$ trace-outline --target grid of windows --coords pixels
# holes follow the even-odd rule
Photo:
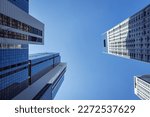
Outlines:
[[[37,35],[42,36],[42,31],[38,29],[24,23],[12,18],[0,13],[0,25],[4,25],[9,27],[21,30],[27,32],[32,33]]]
[[[148,6],[142,10],[116,26],[108,31],[107,30],[108,47],[108,51],[109,53],[121,56],[139,60],[147,62],[150,62],[150,5]]]
[[[144,76],[142,76],[142,80],[140,77],[135,77],[135,81],[136,87],[135,86],[136,95],[142,99],[147,100],[149,100],[150,98],[150,87],[149,83],[148,83],[143,80],[144,78]],[[146,76],[145,78],[147,79]]]
[[[0,46],[0,99],[11,99],[19,93],[28,86],[28,45],[15,44],[1,43]],[[27,35],[11,31],[16,29],[21,32],[21,31],[32,33],[31,31],[29,32],[29,26],[24,23],[12,18],[7,16],[4,14],[0,13],[0,37],[3,41],[3,38],[13,39],[11,40],[12,42],[14,38],[15,39],[27,41],[29,37]],[[5,0],[5,2],[11,1],[12,3],[23,10],[28,13],[28,5],[29,5],[27,0]],[[6,6],[6,9],[3,9],[7,11],[7,7],[9,6]],[[4,3],[2,2],[4,1],[0,0],[2,4]]]
[[[27,76],[28,72],[28,69],[24,69],[18,72],[16,72],[10,75],[5,76],[5,78],[0,78],[0,99],[10,99],[20,92],[21,91],[28,86],[27,80],[28,74]]]
[[[21,45],[21,44],[16,43],[16,46],[15,44],[1,43],[0,46],[0,99],[11,99],[18,94],[23,90],[33,83],[32,78],[34,82],[34,78],[39,79],[58,64],[60,63],[60,58],[59,54],[54,54],[42,56],[39,57],[31,60],[28,60],[28,44]],[[37,28],[33,27],[27,23],[23,23],[23,21],[16,20],[15,18],[12,18],[4,14],[0,13],[0,37],[3,41],[4,38],[5,40],[10,39],[15,42],[14,39],[25,41],[39,42],[43,42],[42,41],[43,32],[41,28]],[[18,7],[25,11],[27,14],[28,12],[28,4],[29,0],[8,0]],[[64,78],[63,76],[59,76],[63,78],[61,78],[57,79],[54,83],[53,88],[54,91],[52,92],[55,96],[58,89]],[[16,9],[16,12],[19,12],[21,10]],[[8,5],[6,4],[6,7],[10,6]],[[41,22],[38,22],[37,24],[37,25]],[[36,25],[36,20],[35,23]],[[22,41],[17,41],[20,42]]]
[[[107,35],[108,33],[109,45],[108,43],[109,47],[109,52],[114,54],[123,55],[127,55],[127,51],[124,49],[126,49],[125,46],[126,39],[128,31],[128,20],[127,20],[123,22],[114,28],[109,31],[108,31]]]
[[[24,62],[28,60],[28,49],[0,49],[0,68],[3,68],[7,66],[13,65]]]
[[[28,57],[28,49],[0,49],[0,99],[10,99],[20,92],[22,90],[28,86],[27,81],[26,81],[28,77],[28,62],[26,61]]]
[[[0,45],[0,99],[11,99],[18,94],[23,90],[33,83],[31,80],[35,78],[36,78],[37,81],[39,79],[49,71],[59,64],[61,59],[58,53],[56,54],[46,54],[45,56],[41,56],[31,60],[28,60],[28,44],[21,45],[21,44],[16,43],[16,45],[14,44],[2,43]],[[15,42],[14,40],[30,41],[35,42],[42,42],[43,31],[40,27],[39,29],[34,27],[35,26],[28,25],[28,23],[24,23],[23,21],[15,20],[18,18],[12,18],[2,13],[0,13],[0,38],[5,40],[9,40],[10,39]],[[7,0],[10,1],[15,5],[23,10],[27,13],[28,13],[28,0]],[[59,77],[54,83],[52,89],[54,90],[51,92],[53,96],[52,96],[53,98],[56,94],[64,78],[63,74],[64,75],[65,71],[63,71],[59,76]],[[37,27],[39,23],[41,22],[37,22]],[[18,8],[17,11],[19,12]],[[7,8],[7,3],[6,6]],[[35,23],[36,25],[36,20]],[[20,42],[22,41],[17,41]],[[43,55],[45,54],[40,54]]]

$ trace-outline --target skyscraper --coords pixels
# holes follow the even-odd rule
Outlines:
[[[35,82],[39,80],[39,79],[55,67],[55,65],[53,62],[53,68],[52,66],[50,70],[50,63],[48,63],[47,59],[44,61],[45,58],[39,56],[40,55],[47,55],[49,55],[44,53],[39,54],[38,53],[39,58],[34,60],[37,61],[40,59],[42,60],[41,61],[33,65],[32,62],[33,62],[32,58],[30,61],[28,54],[28,44],[38,44],[43,45],[44,43],[44,24],[36,19],[30,15],[29,14],[29,1],[27,0],[0,0],[0,99],[12,99],[25,89],[32,85]],[[60,58],[59,54],[52,53],[54,54],[51,55],[57,55],[59,58],[57,65],[60,63]],[[39,64],[38,68],[34,67]],[[53,59],[55,63],[55,57]],[[38,79],[36,76],[38,73]],[[47,61],[47,64],[43,64],[46,62]],[[37,56],[37,55],[31,55],[33,56]]]
[[[146,62],[150,62],[150,5],[148,5],[148,6],[138,12],[132,16],[128,18],[114,27],[109,30],[105,33],[103,34],[104,38],[104,48],[107,48],[105,49],[109,54],[116,55],[122,57],[139,60],[142,61]]]
[[[140,99],[145,100],[150,100],[150,75],[144,75],[142,76],[135,76],[134,79],[134,91],[135,93]]]
[[[66,64],[64,63],[60,63],[60,55],[57,53],[37,53],[39,54],[34,54],[29,56],[29,76],[28,80],[29,84],[29,87],[27,88],[18,95],[12,99],[18,100],[22,99],[24,100],[28,100],[33,99],[31,100],[44,99],[53,99],[55,96],[64,79],[64,74],[66,71]]]

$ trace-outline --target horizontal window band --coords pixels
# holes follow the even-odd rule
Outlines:
[[[40,38],[32,36],[19,33],[11,31],[5,30],[0,28],[0,37],[5,38],[12,39],[16,39],[26,41],[38,42],[42,42],[42,38]]]
[[[20,68],[9,72],[4,74],[0,75],[0,79],[8,76],[16,73],[28,68],[28,66],[22,68]]]
[[[17,67],[23,65],[28,64],[28,61],[24,62],[23,62],[15,64],[1,68],[0,67],[0,72],[3,71]]]
[[[1,68],[0,67],[0,72],[6,70],[10,69],[23,65],[28,64],[28,61],[27,60],[26,62],[15,64]],[[14,70],[10,72],[0,75],[0,78],[3,78],[7,76],[12,75],[12,74],[23,70],[29,67],[29,66],[25,66],[27,67],[20,68],[16,70]],[[36,63],[30,66],[33,66],[34,66],[49,60],[53,59],[55,58],[50,58],[52,59],[47,59],[43,61]],[[60,56],[55,56],[58,57]]]
[[[21,30],[27,32],[41,36],[44,34],[42,34],[43,32],[42,31],[38,29],[24,23],[12,18],[1,13],[0,14],[0,24],[3,25],[13,28]]]
[[[50,60],[54,59],[55,58],[60,56],[56,56],[51,58],[50,58],[36,63],[31,65],[32,66],[34,66],[47,61]]]

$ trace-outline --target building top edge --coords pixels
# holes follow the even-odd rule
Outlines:
[[[46,53],[42,53],[30,54],[29,56],[29,60],[39,59],[40,58],[44,57],[51,56],[51,57],[59,55],[59,53],[48,53],[44,52]]]
[[[148,75],[136,76],[138,78],[148,83],[150,83],[150,75],[148,73]]]
[[[38,93],[46,84],[52,83],[51,79],[52,80],[55,79],[55,81],[58,76],[59,78],[59,76],[62,72],[67,66],[66,63],[61,63],[59,64],[51,70],[46,74],[43,76],[37,81],[23,91],[18,95],[12,99],[15,100],[30,100],[34,98]]]
[[[124,20],[117,24],[113,26],[111,27],[113,28],[109,28],[107,31],[103,32],[106,33],[119,25],[124,22],[130,19],[130,18],[135,16],[142,11],[148,8],[149,6],[150,8],[150,4],[145,7],[141,9],[137,12],[135,13],[131,16],[130,16]]]

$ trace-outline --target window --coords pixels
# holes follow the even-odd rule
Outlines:
[[[42,31],[33,27],[21,22],[17,20],[4,15],[0,13],[0,24],[10,27],[21,30],[27,32],[32,33],[37,35],[42,36]]]

